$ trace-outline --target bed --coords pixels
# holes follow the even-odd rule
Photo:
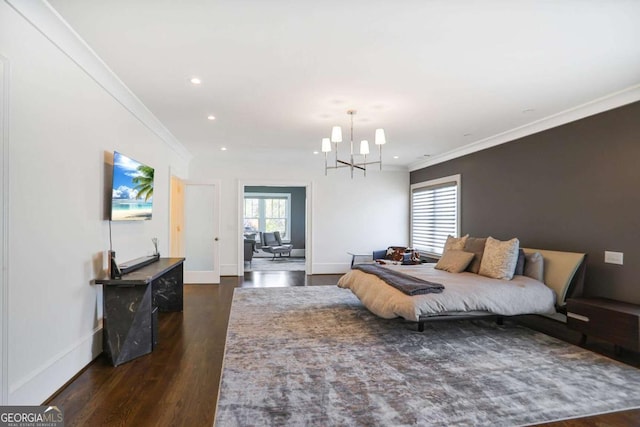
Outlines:
[[[418,323],[418,330],[423,331],[425,322],[435,320],[446,320],[484,316],[498,316],[500,322],[503,316],[512,316],[526,314],[540,314],[549,315],[564,311],[567,298],[581,295],[584,281],[585,254],[579,253],[523,248],[525,253],[539,252],[544,258],[544,283],[526,276],[514,276],[512,280],[493,279],[469,272],[451,273],[434,269],[435,264],[403,265],[386,264],[385,268],[398,271],[417,278],[443,284],[445,289],[440,293],[432,293],[410,296],[391,286],[375,275],[355,269],[350,271],[340,278],[338,286],[352,291],[368,310],[380,317],[389,319],[399,317]]]

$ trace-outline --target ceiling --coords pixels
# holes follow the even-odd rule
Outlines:
[[[51,4],[137,96],[192,154],[225,148],[230,152],[248,156],[252,153],[297,159],[312,159],[333,125],[348,126],[347,109],[356,108],[354,140],[373,139],[375,127],[386,129],[385,164],[403,167],[429,156],[435,156],[545,118],[633,86],[640,85],[640,2],[611,0],[592,1],[494,0],[393,1],[195,0],[49,0]],[[203,81],[198,87],[189,82],[194,75]]]

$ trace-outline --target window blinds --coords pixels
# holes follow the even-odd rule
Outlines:
[[[431,185],[427,185],[412,189],[411,212],[411,226],[412,246],[419,251],[440,255],[443,251],[444,245],[448,235],[456,236],[458,228],[458,182],[454,181]]]

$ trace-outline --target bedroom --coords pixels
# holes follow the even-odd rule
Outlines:
[[[635,87],[607,106],[607,98],[576,113],[588,118],[424,169],[392,169],[351,181],[339,173],[323,177],[322,160],[276,155],[265,164],[268,147],[253,157],[235,152],[212,151],[192,157],[169,145],[138,118],[149,113],[124,106],[39,32],[57,31],[42,24],[38,31],[5,2],[1,3],[2,53],[11,67],[11,128],[3,139],[11,156],[10,175],[3,185],[12,191],[3,211],[8,213],[8,256],[11,264],[5,279],[3,313],[9,312],[2,335],[11,345],[3,346],[4,400],[41,403],[89,362],[99,347],[100,325],[99,290],[90,285],[96,257],[108,247],[108,226],[100,217],[102,180],[103,152],[118,148],[159,168],[158,187],[168,188],[169,172],[192,179],[222,179],[221,203],[228,207],[221,224],[222,238],[232,248],[220,259],[223,276],[237,274],[237,179],[260,180],[313,184],[313,274],[338,273],[349,267],[348,251],[371,251],[409,235],[409,223],[388,218],[409,218],[409,184],[455,173],[463,174],[463,231],[475,234],[495,233],[495,237],[518,236],[530,246],[543,246],[566,250],[583,250],[591,254],[586,288],[593,293],[640,304],[640,297],[632,279],[637,273],[637,249],[633,242],[637,226],[633,216],[639,201],[635,195],[638,126],[628,119],[638,115],[637,79],[601,92],[597,91],[559,111],[582,104],[630,87]],[[162,253],[168,253],[168,200],[158,196],[158,217],[143,226],[122,226],[113,236],[123,259],[133,258],[150,250],[149,236],[159,236]],[[625,265],[621,267],[603,263],[603,250],[625,252]],[[619,73],[638,76],[637,51],[630,49],[632,58]],[[324,126],[315,134],[306,136],[309,150],[318,149]],[[514,193],[507,201],[500,197],[502,191]],[[38,207],[30,200],[40,190]],[[81,184],[73,170],[85,178]],[[54,272],[55,280],[42,278]],[[416,120],[415,112],[407,120]]]

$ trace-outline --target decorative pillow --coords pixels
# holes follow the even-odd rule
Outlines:
[[[450,235],[448,236],[443,249],[443,254],[450,250],[460,250],[460,251],[464,250],[465,242],[469,236],[468,234],[460,238],[456,238]]]
[[[404,265],[408,265],[421,264],[420,254],[417,250],[409,248],[408,247],[405,251],[402,263]]]
[[[519,246],[519,241],[516,237],[508,241],[500,241],[488,236],[481,264],[478,274],[489,277],[499,279],[512,280],[517,262]]]
[[[518,258],[515,270],[514,275],[524,275],[525,258],[525,254],[523,250],[524,249],[519,249],[518,254]]]
[[[487,238],[483,238],[467,237],[464,247],[464,251],[467,252],[473,253],[475,256],[465,270],[477,274],[480,268],[481,262],[483,255],[486,242]]]
[[[442,256],[434,268],[437,269],[442,270],[453,273],[459,273],[465,270],[474,257],[475,256],[473,253],[465,252],[461,250],[447,250]]]
[[[542,255],[538,252],[531,253],[525,254],[525,258],[524,275],[544,283],[544,259]]]
[[[406,247],[395,246],[392,246],[388,247],[385,259],[398,262],[402,262],[404,258],[404,254],[406,250]]]

